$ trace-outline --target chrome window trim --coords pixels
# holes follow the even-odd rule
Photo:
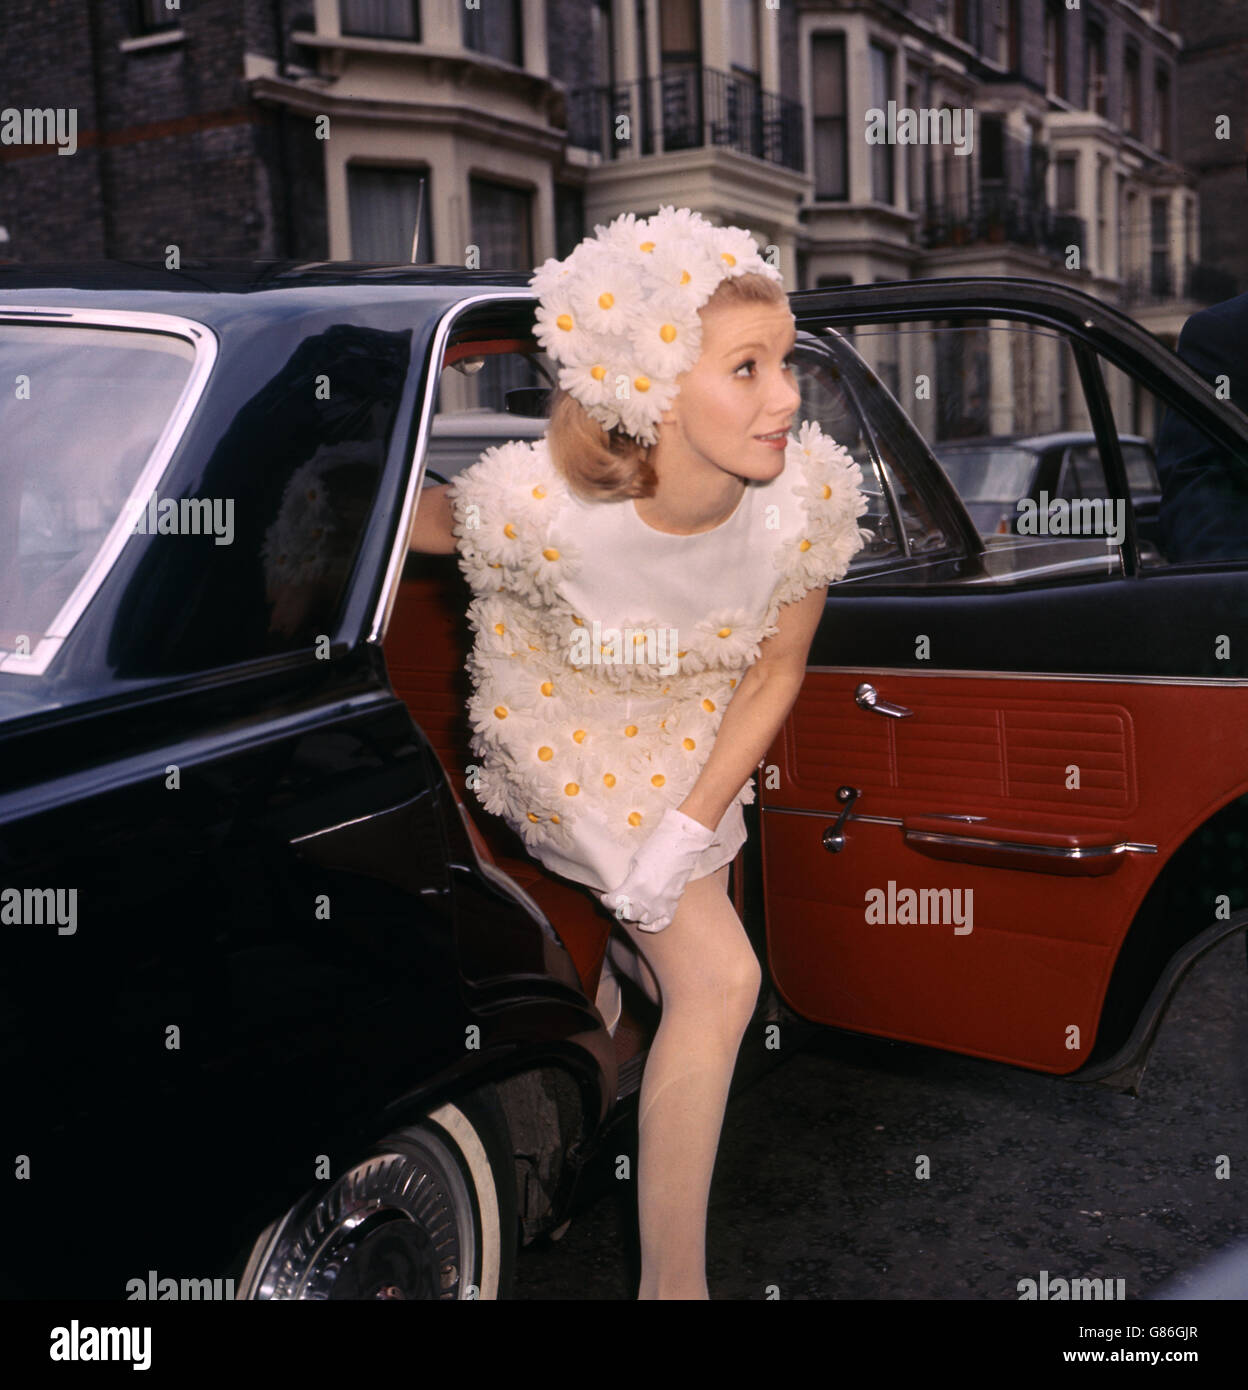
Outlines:
[[[1080,674],[1015,672],[985,669],[921,669],[906,667],[838,666],[807,665],[806,673],[927,677],[1032,681],[1159,684],[1164,685],[1248,687],[1248,677],[1157,676],[1122,674]]]
[[[408,548],[408,541],[428,456],[428,442],[432,421],[432,408],[436,393],[447,340],[456,321],[470,308],[483,304],[517,301],[537,302],[537,296],[529,289],[508,289],[500,287],[489,292],[469,296],[457,301],[445,311],[434,331],[429,354],[429,367],[412,458],[413,462],[397,530],[378,602],[375,608],[366,640],[379,645],[383,644],[397,596]],[[420,466],[413,464],[419,458]]]
[[[166,421],[121,510],[81,579],[53,618],[45,634],[28,657],[10,653],[0,654],[0,672],[42,677],[111,570],[130,535],[137,501],[155,491],[199,402],[218,353],[217,335],[206,325],[184,317],[157,312],[12,305],[0,305],[0,322],[52,323],[91,327],[112,327],[165,334],[187,340],[194,349],[194,357],[180,397]]]

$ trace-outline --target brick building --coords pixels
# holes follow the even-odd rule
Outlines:
[[[1224,297],[1245,267],[1237,249],[1243,197],[1243,46],[1228,49],[1240,0],[1089,0],[1073,10],[1062,0],[778,0],[521,0],[477,0],[478,8],[423,0],[181,0],[110,0],[84,8],[69,0],[7,0],[1,69],[4,108],[75,108],[79,149],[69,158],[49,146],[0,143],[0,257],[162,258],[175,245],[183,258],[245,256],[409,261],[419,221],[418,260],[517,268],[566,252],[585,231],[627,209],[644,213],[670,201],[752,229],[795,287],[961,273],[1023,274],[1072,282],[1125,307],[1167,341],[1201,302]],[[867,143],[866,116],[889,106],[974,113],[974,147],[964,156],[945,146]],[[1235,143],[1213,146],[1205,134],[1223,106],[1235,121]],[[1192,50],[1183,57],[1180,10]],[[1211,192],[1202,214],[1197,181]]]

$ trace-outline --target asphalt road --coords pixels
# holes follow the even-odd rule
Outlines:
[[[729,1101],[711,1194],[708,1230],[708,1282],[712,1299],[765,1299],[772,1285],[783,1300],[1016,1300],[1022,1278],[1123,1278],[1128,1301],[1177,1289],[1216,1252],[1248,1236],[1248,974],[1242,937],[1214,950],[1188,974],[1164,1021],[1138,1098],[957,1055],[785,1024],[780,1053],[763,1055],[761,1016],[747,1034],[738,1071],[744,1083]],[[605,1171],[561,1238],[537,1242],[519,1254],[515,1293],[517,1299],[633,1299],[638,1275],[634,1186]],[[915,1177],[920,1153],[930,1157],[930,1179]],[[1218,1155],[1229,1158],[1230,1177],[1215,1176]],[[623,1132],[615,1151],[636,1140]]]

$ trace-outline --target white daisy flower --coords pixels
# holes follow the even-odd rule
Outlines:
[[[688,207],[676,208],[670,204],[661,206],[647,221],[646,228],[650,236],[657,242],[667,242],[674,239],[695,239],[699,232],[713,225],[699,212]]]
[[[622,369],[628,380],[628,389],[623,399],[613,399],[614,408],[625,429],[645,444],[656,444],[658,437],[657,426],[678,393],[678,387],[673,379],[649,376],[636,361],[631,359]]]
[[[504,571],[500,563],[490,564],[472,544],[460,543],[458,561],[461,570],[470,586],[476,594],[484,596],[497,594],[503,586],[501,580]]]
[[[758,626],[743,608],[716,610],[697,622],[691,641],[704,657],[707,667],[725,667],[733,669],[754,663],[760,653],[760,632]]]
[[[531,674],[519,660],[512,658],[490,661],[481,667],[481,674],[468,703],[469,717],[474,731],[495,747],[509,738],[502,731],[504,722],[517,714],[535,713],[539,693]]]
[[[523,559],[523,569],[535,586],[539,604],[546,605],[558,602],[558,587],[579,572],[582,556],[580,547],[568,539],[566,534],[547,524],[531,531],[532,541]]]
[[[627,336],[630,317],[642,307],[643,293],[637,268],[621,261],[608,251],[602,251],[589,259],[585,269],[579,273],[572,292],[574,305],[579,312],[581,326],[596,334]]]
[[[712,257],[721,268],[721,274],[734,278],[750,270],[756,271],[759,267],[754,263],[760,261],[757,245],[750,233],[736,226],[723,227],[712,227],[709,236]]]
[[[528,639],[521,631],[513,616],[514,604],[508,602],[505,597],[496,594],[475,599],[467,607],[467,620],[470,628],[477,634],[475,649],[486,657],[509,657],[528,647]]]
[[[688,298],[677,291],[659,290],[649,296],[642,309],[630,315],[628,322],[628,334],[635,361],[646,375],[659,378],[679,376],[695,364],[701,351],[703,329],[700,316]]]
[[[721,278],[720,270],[697,240],[677,235],[660,237],[651,258],[651,271],[655,278],[686,303],[694,313],[710,298]]]
[[[592,360],[560,367],[558,374],[558,385],[573,396],[608,429],[619,421],[615,409],[617,379],[627,377],[631,347],[626,337],[613,337],[604,341],[602,351]],[[614,417],[609,425],[600,412],[606,412]]]
[[[608,227],[595,224],[595,232],[600,243],[608,249],[626,257],[635,257],[642,253],[642,245],[652,240],[649,223],[630,212],[617,216]]]
[[[713,747],[719,721],[714,713],[704,710],[700,697],[681,701],[667,717],[665,732],[669,746],[678,754],[681,761],[700,771]]]
[[[483,807],[488,813],[500,816],[509,821],[514,821],[521,813],[522,808],[521,791],[505,762],[493,756],[493,750],[487,750],[482,759],[471,788]]]
[[[594,354],[595,346],[592,336],[580,326],[579,310],[575,307],[570,287],[556,288],[538,306],[535,315],[534,336],[547,354],[563,364],[587,361]]]
[[[576,268],[568,257],[561,260],[552,257],[547,259],[533,272],[528,284],[538,298],[544,298],[550,293],[557,290],[561,282],[574,283]]]

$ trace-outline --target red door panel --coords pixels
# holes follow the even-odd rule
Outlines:
[[[474,841],[539,904],[567,948],[584,989],[591,999],[596,992],[611,922],[589,892],[550,872],[525,852],[523,844],[502,819],[482,811],[466,788],[467,769],[474,759],[469,747],[470,729],[466,707],[470,689],[465,664],[473,636],[465,618],[471,595],[451,557],[422,557],[411,561],[402,581],[383,646],[392,686],[428,739],[461,805],[465,806]]]
[[[795,1011],[818,1022],[1062,1073],[1075,1071],[1091,1054],[1104,995],[1122,939],[1165,860],[1211,812],[1248,789],[1231,771],[1248,765],[1248,692],[1231,687],[814,670],[766,760],[779,768],[779,787],[760,786],[768,951],[777,989]],[[1093,849],[1124,844],[1157,845],[1157,854],[1122,851],[1099,859],[1100,873],[1040,851],[1065,845]],[[821,837],[841,813],[837,787],[859,788],[840,854],[825,850]],[[875,685],[879,699],[914,711],[907,719],[858,708],[853,695],[862,681]],[[914,921],[905,921],[904,890],[948,890],[948,898],[918,898]],[[956,932],[950,918],[957,901],[971,906],[970,932]],[[906,831],[943,834],[947,842],[907,844]],[[884,921],[868,921],[868,901],[882,901]],[[1079,787],[1066,786],[1071,763],[1079,769]],[[989,845],[957,845],[956,837],[990,841]]]

